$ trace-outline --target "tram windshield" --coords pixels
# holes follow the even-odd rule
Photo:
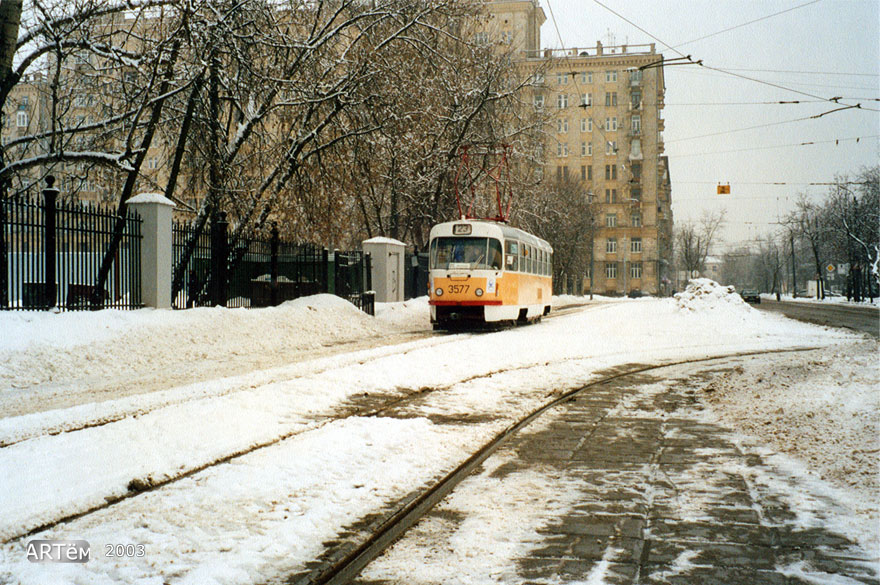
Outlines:
[[[500,240],[488,238],[439,237],[432,240],[430,252],[430,269],[449,269],[452,264],[466,265],[470,269],[489,269],[500,270],[502,266],[502,249]]]

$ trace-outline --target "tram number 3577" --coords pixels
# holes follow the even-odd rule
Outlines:
[[[469,291],[470,285],[462,285],[452,284],[447,286],[447,292],[451,294],[464,294]]]

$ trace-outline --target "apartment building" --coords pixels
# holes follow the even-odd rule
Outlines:
[[[584,288],[599,294],[668,294],[671,290],[672,225],[671,188],[668,160],[664,155],[662,110],[664,106],[665,82],[661,54],[657,53],[654,44],[605,46],[599,41],[595,46],[557,50],[540,49],[540,25],[547,19],[537,0],[486,2],[489,18],[484,40],[510,44],[519,57],[516,64],[532,76],[530,103],[551,114],[543,179],[549,182],[567,177],[579,180],[592,204],[594,220],[592,273],[584,279]]]

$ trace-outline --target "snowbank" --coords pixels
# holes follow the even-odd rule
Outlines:
[[[678,308],[685,311],[718,310],[724,310],[733,313],[747,313],[753,310],[742,299],[736,292],[734,286],[723,286],[710,279],[701,278],[690,280],[684,292],[674,295]]]

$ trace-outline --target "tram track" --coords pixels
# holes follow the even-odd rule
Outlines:
[[[36,427],[32,431],[20,434],[12,438],[0,438],[0,450],[28,440],[47,435],[52,436],[100,427],[129,418],[143,416],[160,409],[182,405],[203,400],[210,400],[229,396],[241,392],[254,390],[252,382],[243,382],[220,391],[207,394],[195,394],[176,399],[161,401],[145,407],[125,408],[113,413],[94,417],[74,423],[63,423],[50,426]],[[412,338],[400,343],[388,346],[381,346],[388,351],[379,351],[377,355],[364,358],[354,356],[348,361],[348,365],[355,364],[362,365],[366,363],[400,353],[405,354],[411,351],[424,348],[425,346],[409,348],[399,352],[400,346],[414,343],[433,338],[437,340],[432,346],[458,342],[463,336],[472,335],[468,332],[437,332],[429,330],[406,331],[398,335]],[[565,315],[591,305],[585,304],[566,305],[543,318],[550,319]],[[291,377],[318,375],[340,367],[339,362],[312,369]],[[269,377],[260,384],[267,385],[292,378],[280,373],[277,377]],[[355,342],[348,341],[334,344],[334,346],[350,345]],[[189,383],[180,388],[190,387],[198,383]],[[334,355],[320,359],[333,359]],[[173,387],[164,391],[174,391]],[[233,376],[229,379],[234,379],[240,376]],[[368,349],[358,352],[372,351]],[[601,304],[593,307],[600,308]]]
[[[280,581],[274,580],[269,583],[283,582],[288,585],[344,585],[355,579],[366,566],[380,555],[459,485],[465,479],[508,440],[547,412],[590,389],[626,378],[666,368],[767,354],[803,352],[818,349],[817,347],[801,347],[786,349],[737,352],[649,365],[637,365],[592,381],[582,386],[562,392],[547,402],[533,410],[497,434],[452,471],[414,497],[407,498],[406,503],[386,516],[370,535],[348,553],[337,556],[337,560],[318,569],[305,576],[298,576]]]
[[[527,370],[547,366],[548,362],[540,361],[507,368],[502,368],[466,377],[440,386],[403,389],[396,390],[405,394],[389,397],[379,406],[366,406],[356,407],[345,413],[327,417],[304,428],[299,428],[253,444],[169,475],[158,473],[132,478],[127,487],[128,492],[106,496],[101,504],[91,506],[76,512],[64,515],[50,521],[43,522],[20,533],[4,537],[0,545],[22,539],[107,509],[145,493],[157,490],[193,476],[208,469],[222,465],[266,448],[320,429],[332,423],[356,417],[375,417],[422,399],[428,395],[449,390],[455,386],[509,372]],[[112,420],[95,421],[60,431],[39,434],[34,436],[54,435],[75,432],[106,425],[173,405],[219,397],[220,393],[196,397],[173,404],[166,404],[138,413],[121,413]],[[457,342],[471,333],[441,334],[426,332],[425,338],[438,337],[438,345]],[[232,389],[224,394],[253,389],[249,387]],[[5,444],[1,448],[9,447],[28,439],[23,439]],[[384,353],[371,359],[380,359],[397,352]],[[572,357],[559,361],[573,361],[585,359],[581,357]],[[421,346],[399,352],[404,354],[421,348]],[[335,364],[322,369],[326,371],[340,366]],[[371,360],[367,359],[357,363],[366,363]],[[555,316],[563,316],[565,312],[560,312]],[[321,373],[317,371],[309,374]]]

